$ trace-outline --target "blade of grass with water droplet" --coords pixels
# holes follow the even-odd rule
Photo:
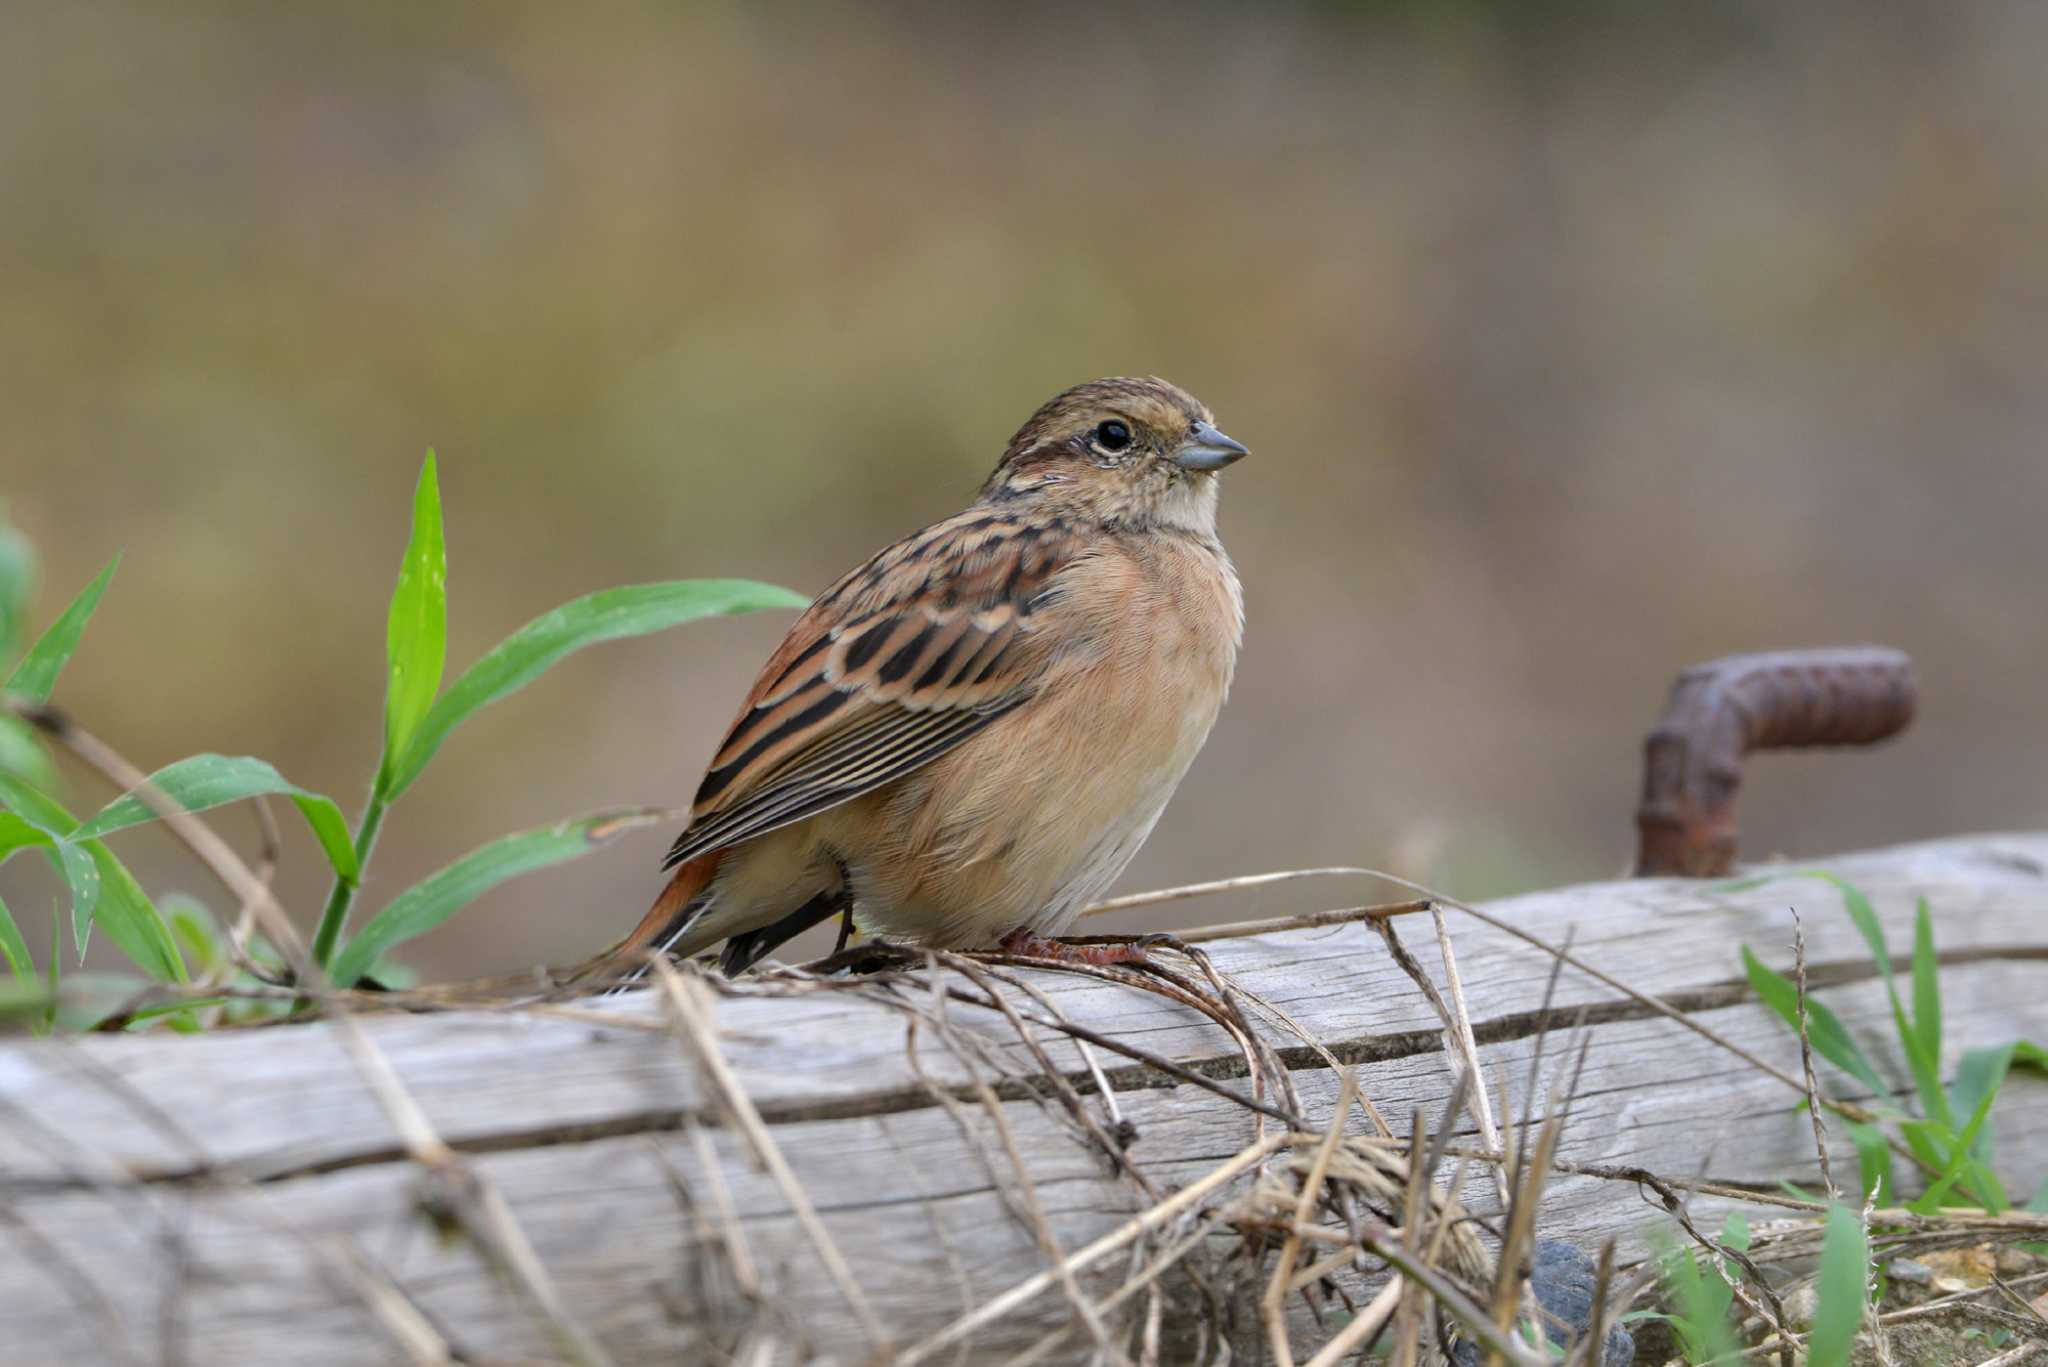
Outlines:
[[[415,490],[412,530],[390,605],[387,626],[388,685],[385,718],[385,746],[378,779],[378,792],[388,794],[396,769],[439,691],[445,665],[447,616],[445,543],[435,454],[428,452]]]
[[[90,584],[82,591],[17,664],[0,690],[40,703],[47,702],[54,685],[74,652],[107,586],[119,565],[121,557],[117,554]]]

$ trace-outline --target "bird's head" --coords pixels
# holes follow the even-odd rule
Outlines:
[[[1126,527],[1175,527],[1203,533],[1214,532],[1218,471],[1246,455],[1248,449],[1217,429],[1208,410],[1190,394],[1158,378],[1105,378],[1078,385],[1051,398],[1017,431],[984,489],[983,500],[999,504],[1025,499],[1077,520]]]

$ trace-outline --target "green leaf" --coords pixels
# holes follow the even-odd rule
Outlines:
[[[73,601],[16,666],[0,690],[22,696],[36,703],[46,702],[59,676],[73,654],[86,627],[122,558],[117,554],[91,583]]]
[[[1897,1032],[1918,1092],[1928,1113],[1945,1124],[1953,1124],[1940,1083],[1940,1058],[1938,1050],[1930,1054],[1923,1047],[1925,1035],[1908,1016],[1900,997],[1883,928],[1867,895],[1853,883],[1827,870],[1802,870],[1762,876],[1723,887],[1727,891],[1749,890],[1780,878],[1812,878],[1827,883],[1841,894],[1845,910],[1865,941],[1885,985]],[[1939,1006],[1932,1017],[1932,1027],[1938,1039]],[[1931,925],[1928,932],[1931,947]]]
[[[385,722],[385,749],[378,780],[378,792],[388,794],[397,769],[438,692],[445,664],[447,611],[445,549],[435,455],[428,452],[415,491],[412,530],[389,611],[387,634],[388,686]]]
[[[1806,998],[1808,1040],[1816,1052],[1863,1083],[1876,1096],[1888,1096],[1891,1090],[1880,1080],[1872,1064],[1829,1007],[1810,994]],[[1798,1030],[1798,991],[1795,982],[1763,964],[1745,944],[1741,952],[1748,980],[1765,1004],[1775,1011],[1794,1031]]]
[[[1719,1240],[1722,1244],[1740,1251],[1747,1252],[1751,1245],[1751,1233],[1747,1218],[1743,1211],[1732,1211],[1725,1217]]]
[[[37,982],[35,966],[24,937],[4,901],[0,901],[0,955],[4,957],[13,976],[18,982],[32,984]]]
[[[1815,871],[1808,875],[1829,883],[1841,893],[1846,911],[1865,940],[1885,982],[1895,1001],[1897,994],[1888,946],[1881,925],[1867,896],[1855,885],[1835,874],[1824,871]]]
[[[186,977],[184,963],[165,923],[132,875],[102,842],[70,840],[79,823],[59,803],[5,775],[0,775],[0,803],[53,840],[52,856],[73,890],[73,932],[81,958],[96,922],[137,965],[159,979],[181,981]]]
[[[1817,1283],[1817,1307],[1809,1348],[1808,1367],[1847,1367],[1857,1332],[1864,1319],[1866,1300],[1867,1251],[1864,1232],[1855,1214],[1840,1205],[1828,1211]]]
[[[12,659],[16,650],[26,635],[29,605],[33,600],[37,575],[36,557],[29,541],[19,530],[5,520],[4,505],[0,505],[0,661]]]
[[[47,790],[55,787],[57,782],[56,771],[34,730],[26,721],[10,713],[0,713],[0,773],[9,773],[21,778],[33,786]]]
[[[1666,1290],[1666,1300],[1677,1312],[1670,1320],[1686,1352],[1686,1361],[1694,1363],[1732,1361],[1739,1350],[1728,1315],[1733,1293],[1721,1277],[1702,1268],[1689,1249],[1677,1248],[1667,1230],[1653,1231],[1660,1250],[1660,1275]]]
[[[221,937],[211,912],[196,899],[184,894],[170,893],[158,899],[158,906],[183,954],[204,976],[226,961],[221,946]]]
[[[402,757],[396,760],[385,793],[393,799],[415,780],[449,734],[476,711],[526,686],[567,655],[600,642],[648,635],[708,616],[807,606],[807,599],[786,589],[747,580],[687,580],[613,588],[578,598],[528,623],[472,665],[431,708]]]
[[[105,845],[96,842],[83,846],[96,863],[101,889],[96,920],[133,963],[161,981],[186,981],[187,969],[167,926],[135,878]]]
[[[346,944],[329,971],[337,987],[351,987],[385,952],[438,926],[482,894],[511,878],[589,853],[625,831],[669,819],[667,813],[649,808],[599,814],[501,838],[479,849],[399,895]]]
[[[1998,1215],[2011,1205],[2003,1186],[1990,1167],[1991,1153],[1990,1110],[2020,1049],[2018,1042],[1997,1048],[1983,1048],[1967,1051],[1960,1060],[1952,1094],[1955,1113],[1971,1117],[1961,1133],[1948,1146],[1949,1161],[1923,1199],[1933,1210],[1952,1184],[1958,1183],[1973,1196],[1975,1203]]]
[[[75,820],[59,803],[14,776],[0,772],[0,804],[10,810],[0,816],[0,856],[34,844],[43,848],[71,892],[74,943],[81,960],[89,943],[91,926],[102,893],[99,866],[89,849],[67,843],[64,837],[77,826]],[[52,963],[61,957],[53,944]]]
[[[1923,1105],[1930,1115],[1942,1115],[1939,1100],[1941,1094],[1939,1073],[1942,1055],[1943,1029],[1938,960],[1934,943],[1931,917],[1927,900],[1922,896],[1916,906],[1913,970],[1913,1002],[1912,1039],[1909,1043],[1909,1056],[1913,1062]]]
[[[173,763],[150,776],[148,784],[194,813],[263,794],[289,795],[298,807],[337,874],[352,882],[360,875],[345,818],[333,800],[290,783],[269,763],[253,758],[203,754]],[[158,815],[138,796],[131,792],[108,805],[69,838],[83,842],[156,820]]]
[[[0,811],[0,863],[21,849],[35,847],[50,847],[56,842],[54,837],[13,811]]]
[[[1981,1048],[1968,1051],[1960,1059],[1951,1095],[1956,1114],[1974,1116],[1995,1098],[2019,1049],[2019,1044],[2015,1043],[1995,1048]]]
[[[1879,1205],[1889,1205],[1893,1198],[1893,1155],[1883,1131],[1876,1126],[1860,1122],[1849,1122],[1847,1129],[1858,1155],[1860,1171],[1860,1191],[1865,1201],[1875,1200]]]

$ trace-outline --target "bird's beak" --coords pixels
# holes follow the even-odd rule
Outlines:
[[[1197,422],[1189,438],[1169,457],[1173,463],[1186,470],[1200,472],[1212,472],[1222,469],[1248,454],[1248,448],[1223,433],[1208,422]]]

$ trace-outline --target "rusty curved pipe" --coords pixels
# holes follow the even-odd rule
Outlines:
[[[1727,656],[1685,669],[1676,680],[1666,709],[1646,738],[1636,876],[1717,877],[1729,873],[1737,853],[1736,798],[1743,780],[1743,757],[1755,750],[1872,744],[1899,733],[1911,722],[1918,699],[1911,659],[1901,651],[1880,647],[1844,647]]]

